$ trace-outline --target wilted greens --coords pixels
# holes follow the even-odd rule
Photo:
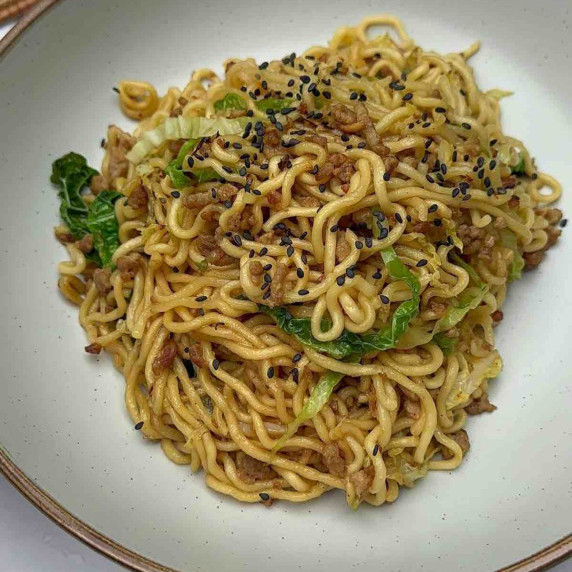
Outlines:
[[[121,194],[111,190],[100,192],[92,203],[87,204],[81,193],[89,184],[94,176],[98,174],[96,170],[88,166],[86,158],[78,154],[71,152],[54,161],[50,181],[60,188],[59,195],[61,199],[60,212],[62,219],[75,239],[80,240],[89,233],[93,236],[95,250],[86,257],[100,266],[111,266],[113,254],[120,244],[118,233],[118,222],[115,215],[114,204]]]

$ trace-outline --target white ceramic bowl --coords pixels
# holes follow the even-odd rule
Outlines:
[[[84,338],[75,310],[63,301],[56,288],[56,264],[65,254],[52,235],[58,219],[56,193],[48,181],[51,161],[71,149],[86,155],[94,165],[102,159],[99,144],[109,122],[127,126],[111,89],[121,77],[147,79],[162,89],[185,82],[195,67],[218,67],[227,56],[254,56],[264,61],[327,40],[337,26],[383,11],[398,14],[419,44],[442,51],[461,50],[478,38],[484,40],[483,51],[473,60],[481,86],[515,90],[516,95],[502,103],[506,130],[525,140],[543,170],[557,176],[566,186],[561,206],[572,214],[572,193],[570,92],[572,45],[570,3],[562,0],[431,0],[386,0],[382,2],[359,0],[224,1],[146,0],[49,0],[3,41],[0,69],[0,151],[2,207],[0,211],[0,356],[2,371],[0,383],[0,468],[36,503],[75,534],[124,563],[143,570],[163,570],[162,566],[187,570],[345,571],[350,570],[494,570],[543,551],[515,569],[532,570],[565,556],[572,549],[570,539],[557,542],[571,531],[570,440],[572,427],[570,410],[572,241],[566,235],[539,270],[513,286],[498,335],[506,370],[492,385],[492,397],[499,411],[470,420],[471,451],[459,471],[430,475],[391,506],[350,511],[338,492],[306,505],[244,506],[207,490],[201,475],[171,464],[157,446],[142,441],[123,409],[123,380],[107,359],[95,360],[83,352]]]

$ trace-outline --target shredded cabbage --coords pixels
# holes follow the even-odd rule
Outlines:
[[[523,257],[518,249],[517,238],[514,232],[504,228],[501,232],[501,241],[504,247],[509,248],[513,253],[513,258],[509,269],[508,280],[510,282],[522,278],[522,271],[525,265]]]
[[[251,119],[247,117],[232,119],[217,117],[210,118],[198,117],[169,117],[155,129],[145,132],[142,137],[134,146],[127,155],[127,159],[137,165],[149,154],[167,140],[188,139],[197,139],[218,134],[225,135],[240,133]]]
[[[452,409],[458,406],[463,405],[468,401],[472,393],[477,390],[485,379],[491,379],[497,377],[501,371],[503,364],[502,359],[497,351],[493,351],[487,356],[475,362],[473,369],[469,374],[460,372],[448,398],[446,404],[447,409]]]

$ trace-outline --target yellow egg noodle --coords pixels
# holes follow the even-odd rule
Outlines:
[[[64,223],[55,233],[69,250],[70,261],[59,264],[61,292],[79,307],[80,321],[89,339],[88,352],[108,351],[126,380],[125,401],[130,416],[145,438],[158,441],[171,461],[205,471],[207,486],[243,502],[307,501],[333,489],[343,489],[350,507],[395,501],[401,485],[410,487],[429,470],[456,469],[470,445],[464,427],[468,415],[496,409],[488,400],[488,383],[503,367],[494,345],[493,327],[500,321],[508,283],[539,262],[560,233],[561,211],[545,206],[559,199],[562,187],[551,177],[539,172],[523,143],[502,133],[498,103],[507,92],[479,90],[467,61],[480,47],[446,55],[421,50],[394,17],[380,15],[338,30],[327,47],[313,46],[303,54],[260,64],[251,59],[226,61],[224,79],[207,69],[196,70],[184,89],[170,88],[162,98],[147,82],[123,81],[118,88],[120,105],[127,116],[140,121],[132,137],[111,125],[101,175],[83,165],[84,179],[93,189],[61,207]],[[65,180],[63,162],[51,180]],[[386,33],[374,36],[372,28],[382,26]]]

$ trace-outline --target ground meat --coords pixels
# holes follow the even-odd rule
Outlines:
[[[301,206],[306,207],[312,207],[316,208],[320,206],[320,202],[317,198],[309,196],[302,196],[300,197],[296,197],[296,200]]]
[[[399,160],[395,156],[389,155],[384,160],[385,172],[392,176],[393,172],[398,165],[399,164]]]
[[[463,455],[469,450],[470,444],[468,435],[465,430],[462,429],[457,432],[447,435],[452,439],[460,446]],[[447,459],[453,457],[452,452],[447,449],[443,451],[442,455],[444,459]]]
[[[154,359],[152,364],[152,368],[155,373],[158,373],[163,370],[170,368],[178,352],[178,348],[175,341],[168,339],[161,349],[158,354]]]
[[[264,270],[262,264],[258,261],[254,261],[249,265],[249,269],[253,283],[258,286],[260,286],[262,282],[262,275],[264,274]]]
[[[459,225],[457,233],[464,246],[463,252],[468,255],[477,254],[478,258],[486,260],[490,260],[493,246],[495,245],[496,241],[495,237],[487,232],[485,229],[479,228],[473,225],[462,224]]]
[[[97,289],[100,294],[105,295],[112,290],[111,280],[111,269],[107,268],[99,268],[94,271],[93,276],[94,283]]]
[[[109,178],[113,181],[119,177],[124,177],[128,174],[129,163],[126,157],[127,152],[132,148],[136,141],[133,137],[116,126],[110,126],[108,133],[108,144],[107,148],[109,160],[108,165],[108,172]]]
[[[137,210],[142,208],[146,208],[148,204],[149,200],[147,191],[144,186],[140,184],[131,192],[127,200],[127,204],[132,208]]]
[[[360,497],[371,487],[375,474],[375,470],[373,466],[370,466],[355,473],[350,476],[350,480],[355,487],[356,495]]]
[[[236,465],[238,473],[242,480],[250,484],[259,481],[271,480],[277,476],[274,470],[268,465],[248,455],[241,451],[236,454]]]
[[[517,182],[517,178],[513,176],[509,176],[502,179],[502,188],[505,189],[511,189],[515,187]]]
[[[80,240],[75,243],[78,249],[85,254],[91,252],[93,249],[94,243],[92,234],[87,234]]]
[[[96,195],[105,190],[109,190],[110,186],[108,179],[102,175],[96,175],[91,179],[91,183],[90,185],[92,193]]]
[[[128,281],[133,279],[141,265],[141,255],[137,253],[132,253],[125,256],[119,257],[117,261],[117,267],[119,271],[121,277],[123,281]]]
[[[344,477],[346,470],[345,458],[343,456],[339,447],[336,443],[327,443],[324,447],[322,455],[325,464],[330,473],[338,477]]]
[[[85,352],[91,354],[97,355],[101,353],[102,347],[99,343],[93,343],[85,347]]]
[[[329,181],[333,174],[334,170],[334,165],[330,162],[326,161],[322,166],[320,166],[318,171],[315,177],[317,184],[323,184]]]
[[[207,204],[225,202],[235,196],[238,192],[238,188],[229,183],[226,183],[217,189],[214,189],[210,191],[197,193],[190,193],[185,195],[182,200],[183,206],[189,209],[206,206]]]
[[[189,349],[189,358],[197,367],[202,368],[207,368],[207,363],[203,355],[200,344],[192,344]]]
[[[275,270],[271,285],[271,294],[268,300],[270,307],[278,306],[282,303],[285,287],[285,281],[288,271],[288,267],[282,263],[276,263]]]
[[[421,407],[419,401],[413,401],[409,399],[405,399],[403,406],[407,416],[413,419],[418,420],[421,415]]]
[[[252,208],[252,206],[248,205],[240,212],[236,214],[231,216],[228,220],[228,226],[229,230],[236,232],[243,230],[251,230],[256,223],[256,217]]]
[[[380,139],[378,134],[364,104],[360,102],[355,107],[356,111],[357,121],[363,123],[364,127],[362,133],[369,147],[375,150],[379,147],[379,151],[385,152],[383,148],[387,149],[387,154],[389,153],[389,149],[383,145],[380,147]]]
[[[545,231],[547,235],[547,243],[544,248],[547,249],[554,245],[556,243],[562,232],[560,229],[558,229],[551,227],[546,227]]]
[[[497,409],[497,407],[489,402],[488,395],[482,395],[479,399],[473,400],[469,405],[465,407],[465,411],[470,415],[477,415],[483,412],[491,412]]]
[[[545,218],[550,225],[556,225],[562,218],[563,214],[561,210],[556,208],[542,208],[535,211],[537,215]]]
[[[504,316],[502,311],[498,310],[491,314],[491,319],[492,317],[493,322],[498,323],[502,320]]]
[[[327,146],[328,142],[327,138],[316,134],[309,134],[305,136],[305,141],[317,144],[327,150]]]
[[[234,259],[226,254],[219,246],[214,236],[201,234],[197,239],[197,250],[206,258],[207,262],[216,266],[224,266],[232,263]]]
[[[343,183],[349,183],[353,175],[356,171],[356,170],[352,162],[347,162],[334,169],[333,173],[335,177],[339,179]]]
[[[544,258],[544,251],[535,251],[537,252],[524,253],[523,256],[525,263],[524,270],[531,270],[537,267]]]
[[[356,113],[345,105],[336,104],[331,107],[331,114],[334,119],[337,128],[347,133],[358,133],[364,129],[365,125],[364,120],[359,120]]]
[[[271,191],[266,195],[267,200],[270,205],[275,206],[280,204],[282,200],[282,192],[279,190],[275,189]]]
[[[412,229],[412,231],[416,233],[420,233],[425,235],[428,234],[434,225],[431,222],[427,221],[421,221],[413,224]]]

